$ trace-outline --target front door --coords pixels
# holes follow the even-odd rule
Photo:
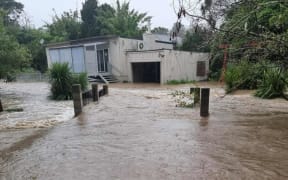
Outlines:
[[[97,56],[98,68],[98,72],[101,73],[107,73],[108,71],[109,60],[109,56],[108,49],[99,49],[101,50],[97,50]]]

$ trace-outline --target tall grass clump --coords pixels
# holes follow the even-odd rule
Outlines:
[[[258,89],[257,90],[255,94],[255,96],[266,99],[276,98],[279,97],[284,97],[287,101],[288,99],[288,97],[285,96],[285,91],[286,93],[288,85],[287,76],[287,71],[285,71],[282,69],[278,67],[274,67],[272,68],[268,68],[268,69],[264,71],[263,75],[263,79],[262,79]]]
[[[80,84],[81,86],[81,90],[84,91],[88,89],[88,82],[87,73],[81,73],[77,74],[73,74],[72,77],[72,85],[75,84]]]
[[[75,84],[80,84],[81,86],[82,91],[86,90],[88,87],[88,82],[87,75],[86,73],[74,74],[71,71],[68,63],[54,63],[49,71],[49,76],[51,87],[51,98],[55,100],[67,100],[72,98],[72,85]]]
[[[72,78],[72,74],[69,67],[68,63],[54,63],[49,71],[49,81],[51,85],[51,95],[52,99],[59,100],[67,100],[71,98],[71,90]]]

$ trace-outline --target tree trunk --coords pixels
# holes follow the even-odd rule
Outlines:
[[[0,112],[2,112],[3,111],[3,107],[1,102],[1,98],[0,101]]]

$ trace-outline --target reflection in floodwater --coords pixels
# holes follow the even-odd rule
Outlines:
[[[0,130],[0,140],[7,140],[10,134],[19,134],[27,137],[17,143],[0,150],[0,179],[114,179],[260,179],[288,179],[288,173],[288,116],[288,102],[280,99],[266,101],[255,98],[245,92],[245,93],[224,96],[223,88],[214,87],[211,92],[210,116],[206,118],[199,117],[199,109],[179,108],[175,107],[175,102],[169,94],[176,89],[183,88],[187,90],[188,86],[161,86],[130,85],[113,85],[110,91],[110,95],[102,98],[98,104],[91,104],[84,108],[84,112],[79,117],[50,128],[40,129]]]

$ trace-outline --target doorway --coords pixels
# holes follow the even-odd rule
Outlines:
[[[133,82],[137,83],[141,82],[144,83],[159,83],[161,82],[160,73],[161,75],[160,68],[160,62],[143,62],[139,63],[132,63],[132,70],[133,78]]]
[[[97,50],[97,55],[98,71],[100,73],[104,73],[108,72],[108,66],[109,56],[108,49],[99,49],[101,50]]]

